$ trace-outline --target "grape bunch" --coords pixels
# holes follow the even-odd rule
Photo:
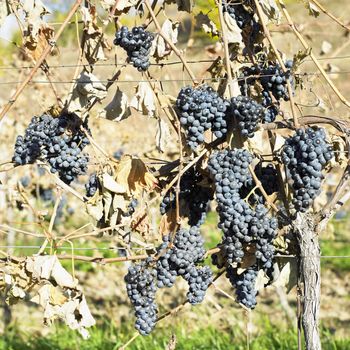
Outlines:
[[[212,276],[212,272],[209,266],[205,266],[199,268],[193,267],[184,275],[184,279],[188,282],[189,288],[187,295],[187,299],[191,305],[195,305],[201,303],[204,299],[207,290],[209,286],[213,281]]]
[[[143,335],[147,335],[154,329],[157,318],[157,306],[155,302],[157,272],[155,268],[150,267],[150,261],[147,260],[140,263],[131,265],[125,278],[127,293],[129,298],[135,309],[136,322],[134,327]]]
[[[85,184],[86,194],[87,197],[93,197],[99,188],[99,181],[96,173],[92,173],[94,174],[91,174],[87,183]]]
[[[122,47],[127,53],[129,60],[134,64],[132,65],[140,71],[145,71],[149,68],[150,64],[149,59],[150,50],[152,46],[152,43],[155,37],[153,33],[146,31],[142,26],[134,27],[129,31],[128,27],[122,26],[120,30],[116,32],[114,44]]]
[[[293,65],[293,60],[287,60],[285,63],[285,67],[287,68],[287,72],[284,73],[280,65],[276,63],[269,64],[269,66],[260,70],[261,77],[260,80],[265,91],[271,92],[274,97],[278,100],[282,99],[288,102],[289,98],[287,87],[288,80],[292,83],[290,70]]]
[[[204,245],[204,241],[197,227],[192,227],[188,230],[182,229],[176,232],[174,239],[169,235],[163,237],[163,243],[158,247],[157,252],[159,256],[157,263],[157,285],[159,288],[166,287],[171,287],[175,282],[177,276],[181,276],[188,282],[189,286],[188,299],[191,304],[198,304],[204,299],[205,293],[212,280],[212,273],[209,267],[198,267],[197,264],[203,259],[205,252]]]
[[[208,168],[214,179],[216,192],[217,210],[219,214],[219,223],[218,227],[223,230],[223,239],[220,245],[222,253],[226,261],[220,261],[219,255],[213,255],[213,263],[220,268],[224,266],[225,262],[230,263],[241,263],[244,256],[244,245],[249,244],[255,244],[257,250],[256,257],[259,265],[265,272],[270,274],[272,267],[272,261],[274,253],[273,240],[275,239],[277,227],[277,221],[268,215],[268,210],[263,204],[255,203],[255,208],[251,207],[245,199],[247,190],[251,190],[253,181],[249,170],[249,166],[252,161],[252,157],[249,152],[243,149],[235,149],[230,151],[224,150],[219,152],[213,153],[208,164]],[[270,173],[272,170],[270,167],[266,167]]]
[[[203,176],[198,171],[192,168],[183,174],[180,181],[180,186],[179,199],[181,203],[180,210],[180,216],[188,216],[188,222],[190,226],[198,226],[198,227],[204,223],[209,202],[212,198],[211,191],[199,185],[199,183],[203,180]],[[169,209],[174,209],[176,204],[175,191],[171,190],[164,196],[160,205],[160,210],[161,214],[165,214]],[[184,206],[187,210],[183,210]]]
[[[255,287],[256,280],[258,272],[257,273],[258,269],[256,265],[251,266],[245,270],[240,274],[237,273],[237,269],[229,265],[227,269],[226,277],[228,278],[231,284],[235,289],[237,302],[241,303],[246,307],[250,309],[256,308],[257,300],[256,302],[257,291]]]
[[[291,69],[293,65],[293,61],[288,59],[285,63],[287,70],[285,74],[279,64],[271,61],[266,68],[263,64],[257,64],[250,67],[244,67],[241,78],[239,82],[242,95],[247,96],[249,95],[249,87],[254,85],[258,81],[261,85],[263,89],[261,93],[261,104],[265,109],[263,121],[266,123],[273,122],[279,113],[280,103],[281,98],[286,101],[289,100],[287,85],[288,79],[293,86],[293,80],[291,74]],[[274,101],[272,97],[274,97]]]
[[[322,171],[328,162],[332,159],[334,154],[331,145],[327,142],[325,129],[316,127],[314,128],[309,127],[305,129],[297,129],[294,135],[286,140],[282,153],[282,160],[288,170],[288,174],[294,183],[292,184],[294,195],[293,204],[296,211],[305,212],[312,204],[317,195],[320,193],[321,183],[324,177]]]
[[[176,110],[181,124],[184,128],[187,134],[187,143],[192,149],[196,149],[198,145],[204,142],[204,131],[211,129],[214,134],[217,138],[223,137],[227,132],[226,112],[227,106],[227,102],[223,99],[211,87],[204,85],[197,88],[187,87],[182,88],[179,93],[176,102]]]
[[[237,25],[240,29],[244,29],[246,27],[251,24],[252,18],[253,17],[244,7],[242,3],[242,1],[235,1],[227,3],[223,2],[223,11],[228,13],[232,19],[236,21]]]
[[[79,175],[86,173],[89,158],[87,154],[82,152],[85,146],[89,144],[89,140],[80,128],[82,124],[81,120],[73,115],[64,114],[57,118],[45,114],[39,117],[33,117],[23,136],[19,135],[16,140],[13,161],[16,165],[21,165],[34,163],[37,160],[45,161],[50,165],[52,173],[57,173],[61,180],[68,184],[72,182]],[[82,125],[87,128],[86,122]]]
[[[257,127],[258,123],[262,121],[264,117],[264,110],[262,106],[258,103],[252,99],[246,96],[239,96],[231,98],[230,111],[232,116],[237,120],[238,126],[240,130],[242,136],[247,137],[253,137]]]
[[[254,213],[247,203],[240,196],[240,189],[252,179],[248,167],[252,161],[252,157],[249,152],[243,149],[235,149],[233,150],[224,150],[213,154],[210,159],[208,165],[209,171],[214,178],[217,204],[217,210],[219,214],[219,223],[218,227],[223,231],[224,236],[222,242],[223,251],[227,259],[228,263],[237,262],[241,262],[244,255],[243,244],[251,241],[253,237],[249,233],[249,224],[253,217]],[[212,262],[216,262],[217,258],[214,254]]]

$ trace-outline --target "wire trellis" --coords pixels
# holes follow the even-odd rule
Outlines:
[[[72,80],[58,81],[46,80],[31,80],[31,84],[73,84],[73,83],[82,85],[91,83],[92,84],[104,83],[106,84],[110,83],[110,80],[92,80],[80,81],[77,79]],[[131,80],[117,80],[117,83],[130,83],[128,84],[148,82],[150,83],[185,82],[192,82],[192,79],[188,78],[184,78],[182,79],[164,79],[142,80],[133,79]],[[262,75],[257,75],[241,78],[232,79],[233,82],[246,81],[244,80],[265,77],[269,77],[274,76],[271,74],[266,74]],[[302,72],[294,75],[299,76],[318,76],[322,74],[316,72]],[[218,77],[216,78],[202,78],[201,81],[209,81],[214,82],[226,80],[228,79],[224,77]],[[9,85],[13,84],[15,85],[23,83],[23,81],[9,81],[5,82],[0,82],[0,85]],[[332,75],[342,74],[350,74],[350,71],[338,71],[336,72],[327,72]]]

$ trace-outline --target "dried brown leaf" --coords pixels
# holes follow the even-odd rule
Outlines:
[[[130,103],[130,107],[134,108],[138,111],[145,115],[147,115],[150,117],[155,117],[156,113],[155,99],[155,95],[153,91],[148,82],[141,82],[137,85],[136,90],[136,92]]]
[[[120,90],[118,86],[115,94],[111,102],[100,111],[98,116],[102,118],[106,118],[106,119],[118,122],[127,118],[131,115],[131,111],[130,111],[128,99],[127,95]]]
[[[24,38],[24,42],[23,46],[26,56],[31,59],[35,62],[40,58],[44,50],[54,37],[54,29],[46,24],[42,24],[39,28],[35,36],[33,36],[30,31]]]
[[[176,215],[176,210],[173,208],[169,210],[162,216],[159,226],[159,234],[161,234],[163,236],[175,231],[177,226]]]
[[[156,38],[153,42],[151,53],[151,54],[155,56],[156,60],[158,61],[168,56],[172,53],[172,50],[169,44],[165,41],[163,37],[158,34]],[[173,22],[169,19],[166,19],[163,24],[162,27],[162,31],[173,44],[176,44],[178,39],[178,32],[179,22]]]

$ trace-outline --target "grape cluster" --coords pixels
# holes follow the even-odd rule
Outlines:
[[[125,277],[126,287],[128,296],[135,309],[136,322],[134,327],[143,335],[148,335],[153,329],[155,325],[157,317],[157,306],[155,302],[157,271],[148,265],[150,261],[146,260],[138,264],[134,264],[129,267],[127,275]]]
[[[85,184],[86,194],[87,197],[93,197],[99,188],[99,181],[96,173],[92,173],[94,174],[91,174],[87,183]]]
[[[224,150],[213,154],[210,159],[208,164],[208,168],[214,179],[216,192],[217,210],[219,214],[219,223],[218,227],[223,230],[223,238],[220,247],[227,263],[241,263],[244,256],[244,245],[249,244],[255,244],[256,248],[256,256],[259,267],[263,269],[267,273],[271,272],[273,255],[274,255],[273,241],[276,235],[277,225],[276,219],[268,216],[268,210],[263,204],[255,203],[255,208],[250,207],[245,198],[247,191],[251,191],[253,181],[248,167],[252,161],[252,157],[249,152],[243,149],[236,149],[232,150]],[[219,267],[223,266],[224,262],[220,261],[219,255],[213,254],[213,263]],[[266,167],[270,173],[273,170],[269,167]]]
[[[327,142],[324,128],[308,128],[304,129],[297,129],[294,135],[286,140],[282,153],[282,159],[288,170],[289,175],[293,181],[292,185],[294,193],[293,204],[296,211],[305,212],[309,208],[320,191],[321,185],[323,178],[322,170],[325,166],[332,158],[334,154],[331,145]]]
[[[187,298],[190,304],[194,305],[201,303],[204,299],[207,290],[209,286],[212,282],[212,272],[209,266],[206,266],[198,268],[192,267],[189,272],[184,275],[184,279],[188,282],[189,290],[187,294]]]
[[[285,63],[285,67],[287,68],[287,72],[284,73],[280,65],[276,63],[272,64],[265,68],[260,71],[261,76],[260,80],[265,91],[271,92],[274,97],[278,100],[282,99],[288,102],[289,98],[287,87],[288,80],[291,81],[290,69],[292,68],[293,64],[293,60],[287,60]]]
[[[256,299],[257,293],[255,286],[258,271],[257,273],[258,269],[256,265],[251,266],[245,270],[240,274],[237,273],[237,269],[229,265],[227,269],[226,275],[229,280],[231,284],[235,289],[237,302],[241,303],[246,307],[250,309],[254,309],[257,303]]]
[[[179,199],[181,203],[180,210],[180,216],[188,216],[188,222],[190,226],[198,226],[198,227],[204,223],[209,202],[212,198],[211,191],[199,185],[199,183],[203,180],[203,176],[193,168],[192,168],[183,174],[180,181],[180,186]],[[175,193],[173,190],[169,190],[163,198],[159,208],[162,215],[172,208],[174,209],[176,204]],[[184,206],[186,210],[183,210]]]
[[[226,110],[227,108],[227,102],[220,97],[212,88],[206,85],[204,85],[197,88],[187,87],[182,88],[179,93],[176,102],[176,108],[181,124],[187,132],[187,143],[192,149],[196,149],[198,145],[204,142],[204,131],[211,129],[216,137],[220,138],[227,134]]]
[[[132,65],[140,71],[145,71],[149,68],[150,64],[149,59],[150,50],[152,46],[152,43],[155,37],[154,34],[147,31],[141,26],[137,27],[134,27],[129,31],[128,27],[122,26],[120,30],[116,32],[114,44],[122,47],[127,53],[129,60],[134,64]]]
[[[243,29],[249,25],[250,25],[253,19],[251,14],[245,9],[242,3],[242,1],[238,1],[235,3],[235,1],[227,3],[223,2],[223,8],[224,12],[228,12],[231,18],[235,20],[237,24],[237,26],[241,29]]]
[[[157,264],[157,284],[159,288],[166,287],[171,287],[175,282],[177,276],[181,276],[188,282],[189,286],[188,299],[191,304],[195,304],[199,303],[203,300],[206,291],[212,280],[212,273],[209,267],[199,267],[195,265],[202,260],[205,254],[204,241],[197,227],[191,227],[189,230],[181,229],[177,231],[172,243],[171,235],[163,236],[163,243],[159,246],[157,250],[159,257]]]
[[[241,262],[244,255],[243,248],[243,242],[249,243],[252,239],[249,232],[249,224],[253,216],[253,211],[245,201],[240,196],[239,191],[246,183],[250,181],[251,177],[248,167],[252,160],[252,157],[247,150],[240,149],[233,150],[224,150],[213,154],[210,159],[208,165],[208,169],[214,178],[216,194],[217,208],[219,215],[220,222],[218,227],[223,230],[224,237],[222,243],[223,250],[229,263],[236,262]],[[216,259],[215,254],[213,259],[213,263]]]
[[[18,136],[16,140],[13,161],[16,165],[21,165],[34,163],[37,160],[47,161],[51,168],[51,173],[57,173],[60,178],[67,184],[71,183],[77,176],[86,173],[88,161],[88,155],[82,152],[85,146],[89,144],[89,141],[80,127],[83,124],[79,118],[72,115],[64,114],[57,118],[45,114],[39,117],[33,117],[23,136]]]
[[[257,127],[258,123],[262,121],[264,117],[264,110],[262,106],[251,98],[244,96],[238,96],[231,99],[230,110],[232,116],[236,119],[242,136],[249,137],[253,137]]]
[[[287,81],[289,80],[293,86],[293,81],[291,75],[291,69],[294,61],[288,60],[285,63],[287,70],[285,74],[279,64],[270,62],[268,66],[266,67],[261,64],[258,64],[251,67],[245,67],[242,72],[242,79],[240,80],[241,92],[244,96],[249,95],[248,87],[255,84],[256,81],[259,81],[263,89],[261,93],[261,105],[265,108],[265,112],[263,120],[266,123],[273,122],[279,113],[280,101],[282,99],[287,101],[289,98],[287,87]],[[275,101],[271,98],[274,97]]]

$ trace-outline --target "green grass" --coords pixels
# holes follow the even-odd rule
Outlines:
[[[114,350],[125,344],[134,334],[133,330],[124,326],[122,329],[116,329],[111,323],[101,327],[92,328],[90,340],[82,340],[78,334],[62,326],[57,326],[55,332],[45,337],[36,336],[32,334],[20,333],[14,328],[6,332],[0,340],[0,350],[97,350],[101,349]],[[156,329],[152,335],[144,337],[140,336],[127,348],[131,350],[162,350],[166,348],[173,333],[177,341],[176,350],[227,350],[248,350],[247,343],[248,339],[239,329],[223,330],[218,330],[211,326],[191,332],[182,325],[169,327],[165,329]],[[297,349],[297,338],[296,331],[292,329],[284,330],[275,328],[267,321],[258,335],[249,337],[249,350],[290,350]],[[350,350],[350,338],[341,340],[332,338],[328,332],[322,331],[323,350]]]

